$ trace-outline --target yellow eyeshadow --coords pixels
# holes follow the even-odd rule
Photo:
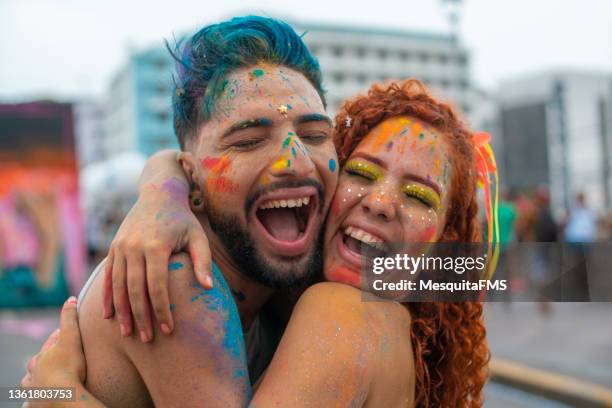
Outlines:
[[[353,160],[347,163],[344,168],[348,171],[362,176],[371,180],[377,181],[384,178],[384,174],[380,167],[370,163]]]
[[[402,192],[411,197],[413,197],[422,201],[437,211],[441,207],[440,199],[439,195],[435,191],[429,187],[424,186],[416,184],[409,184],[402,187]]]

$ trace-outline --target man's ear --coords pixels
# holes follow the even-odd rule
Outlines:
[[[189,199],[190,207],[193,212],[198,212],[203,210],[204,206],[203,194],[200,185],[200,181],[202,177],[201,170],[192,154],[189,152],[180,152],[177,157],[178,163],[182,167],[190,186]]]

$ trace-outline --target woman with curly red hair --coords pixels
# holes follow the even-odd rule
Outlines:
[[[327,281],[313,285],[302,294],[294,309],[286,330],[270,364],[261,379],[251,402],[252,406],[341,406],[475,407],[482,405],[489,351],[486,343],[481,302],[446,303],[424,302],[363,302],[362,292],[365,288],[361,272],[364,261],[364,247],[387,252],[393,243],[462,242],[479,242],[481,238],[476,197],[477,171],[473,136],[451,107],[434,99],[419,81],[412,79],[385,86],[374,85],[367,94],[346,102],[336,118],[334,139],[341,169],[337,188],[327,220],[324,241],[324,275]]]
[[[410,130],[414,136],[423,137],[422,143],[426,144],[427,133],[414,130],[429,125],[435,138],[437,132],[446,146],[451,175],[449,180],[439,179],[443,189],[447,189],[446,210],[441,217],[444,221],[436,239],[439,242],[482,242],[476,195],[477,174],[474,142],[470,131],[449,105],[439,102],[432,97],[418,80],[411,79],[401,83],[392,83],[387,86],[374,85],[365,96],[360,96],[345,103],[336,118],[335,141],[340,165],[346,169],[346,164],[364,142],[383,125],[397,118],[407,117],[414,120]],[[485,337],[486,332],[482,317],[483,305],[478,302],[446,303],[430,302],[413,302],[405,304],[411,315],[411,335],[415,358],[416,396],[415,406],[482,406],[482,390],[487,378],[486,366],[489,359],[489,352]],[[408,161],[412,158],[407,145],[419,150],[419,141],[399,137],[401,153],[397,159]],[[380,135],[374,142],[364,146],[365,150],[376,149],[376,145],[398,143],[398,137],[382,140]],[[343,180],[341,176],[336,196],[342,194]],[[430,241],[431,237],[425,235],[416,240],[423,242]],[[424,153],[418,160],[427,159]],[[333,206],[330,220],[335,215]],[[403,241],[410,242],[406,236]]]

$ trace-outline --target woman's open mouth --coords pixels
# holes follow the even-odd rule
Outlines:
[[[311,245],[313,241],[315,225],[314,220],[319,205],[317,191],[314,187],[299,187],[301,188],[282,189],[262,196],[254,205],[255,210],[254,214],[256,229],[274,251],[283,256],[297,256],[303,254]]]
[[[348,265],[358,271],[360,271],[367,261],[377,257],[385,257],[388,253],[388,244],[380,237],[370,233],[358,227],[349,225],[345,227],[337,233],[337,245],[338,253]]]

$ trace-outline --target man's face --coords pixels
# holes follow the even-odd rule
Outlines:
[[[321,100],[315,89],[303,75],[287,67],[272,65],[256,65],[232,71],[223,82],[223,90],[216,103],[213,118],[202,125],[191,149],[199,163],[199,184],[204,193],[205,207],[212,231],[209,231],[212,246],[222,245],[245,274],[269,287],[284,287],[300,281],[320,269],[320,234],[324,219],[337,183],[337,158],[332,139],[332,127]]]

